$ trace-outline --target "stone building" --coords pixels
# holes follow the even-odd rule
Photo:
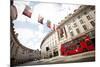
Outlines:
[[[69,15],[65,17],[66,18],[61,21],[59,26],[58,26],[56,31],[53,31],[48,34],[45,37],[42,42],[40,47],[41,49],[41,57],[45,59],[46,58],[51,58],[57,56],[61,56],[60,47],[61,49],[61,44],[63,44],[67,42],[72,41],[72,40],[85,34],[87,34],[93,38],[93,40],[92,40],[94,43],[95,45],[95,6],[93,5],[83,5],[78,8],[79,9],[74,10],[74,13],[73,14],[69,14]]]
[[[14,25],[13,20],[16,20],[18,15],[17,13],[17,9],[16,8],[13,4],[13,0],[11,2],[11,3],[10,7],[11,6],[10,10],[11,8],[10,19],[10,57],[11,65],[16,65],[24,63],[30,61],[39,60],[40,58],[40,51],[38,50],[33,50],[26,47],[21,44],[17,38],[18,36],[18,32],[17,34],[14,30]]]
[[[17,38],[18,34],[14,32],[14,29],[11,25],[11,30],[10,39],[10,47],[11,51],[10,49],[11,56],[10,54],[11,60],[11,65],[21,64],[29,61],[39,60],[40,58],[40,51],[38,50],[33,50],[28,48],[24,46],[19,42]],[[11,23],[12,26],[14,24]]]

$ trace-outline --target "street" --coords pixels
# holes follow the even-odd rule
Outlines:
[[[52,64],[65,63],[69,63],[80,62],[84,62],[95,61],[95,51],[88,51],[90,52],[86,52],[74,55],[68,56],[62,56],[49,59],[44,59],[36,61],[33,61],[26,63],[20,65],[23,66],[26,65],[24,66],[29,65],[39,65],[48,64]]]

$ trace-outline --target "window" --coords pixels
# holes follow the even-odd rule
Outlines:
[[[88,20],[91,20],[93,18],[89,15],[87,16],[86,16]]]
[[[52,58],[52,54],[51,52],[49,57]]]
[[[76,18],[80,19],[82,17],[79,16]]]
[[[85,31],[88,30],[86,26],[87,25],[83,25],[83,27]]]
[[[63,28],[60,28],[60,33],[59,31],[60,35],[61,38],[65,36],[63,35],[64,33]]]
[[[94,21],[92,21],[90,22],[93,27],[95,27],[95,25]]]
[[[94,10],[95,10],[95,6],[93,6],[89,9]]]
[[[76,31],[79,35],[80,33],[80,31],[77,27]]]
[[[74,28],[78,26],[77,25],[75,22],[73,25]]]
[[[72,31],[70,32],[71,36],[75,36],[74,35]]]
[[[25,53],[23,49],[22,54],[24,54]]]
[[[94,13],[95,15],[95,12]]]
[[[46,47],[46,51],[50,50],[49,49],[49,47]]]
[[[95,38],[95,31],[92,31],[88,33],[88,34],[91,39],[94,38]]]
[[[84,36],[80,38],[79,39],[80,42],[84,41],[85,37]]]
[[[85,22],[81,19],[79,22],[82,24]]]
[[[74,45],[72,45],[68,47],[68,50],[75,50],[76,48],[76,46]]]
[[[86,42],[88,46],[92,45],[93,44],[92,41],[88,41]]]
[[[54,56],[58,56],[58,51],[54,51],[53,54],[54,52]]]
[[[14,46],[14,42],[13,41],[9,42],[11,43],[11,48],[12,50]]]
[[[88,12],[84,12],[84,15],[88,14],[86,13]]]
[[[72,30],[71,26],[68,27],[69,31]]]
[[[79,41],[76,39],[72,41],[74,42],[73,43],[75,44]]]

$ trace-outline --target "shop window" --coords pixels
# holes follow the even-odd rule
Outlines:
[[[49,49],[49,47],[46,47],[46,51],[50,50]]]
[[[58,51],[54,51],[53,54],[54,52],[54,56],[58,56]]]
[[[52,53],[50,53],[50,58],[52,58]]]

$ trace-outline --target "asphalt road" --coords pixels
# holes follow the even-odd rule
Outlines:
[[[87,52],[83,53],[70,56],[64,56],[51,59],[47,59],[35,61],[28,62],[23,64],[17,65],[20,66],[24,66],[37,65],[51,64],[55,64],[66,63],[74,63],[78,62],[76,63],[81,62],[91,62],[95,61],[95,51],[90,51],[92,52]]]
[[[95,57],[88,57],[90,58],[85,58],[73,61],[69,61],[61,60],[59,62],[59,60],[55,62],[50,61],[43,63],[45,62],[39,61],[34,61],[22,64],[19,66],[27,66],[36,65],[40,65],[51,64],[55,64],[68,63],[73,63],[86,62],[94,62],[95,61]]]

